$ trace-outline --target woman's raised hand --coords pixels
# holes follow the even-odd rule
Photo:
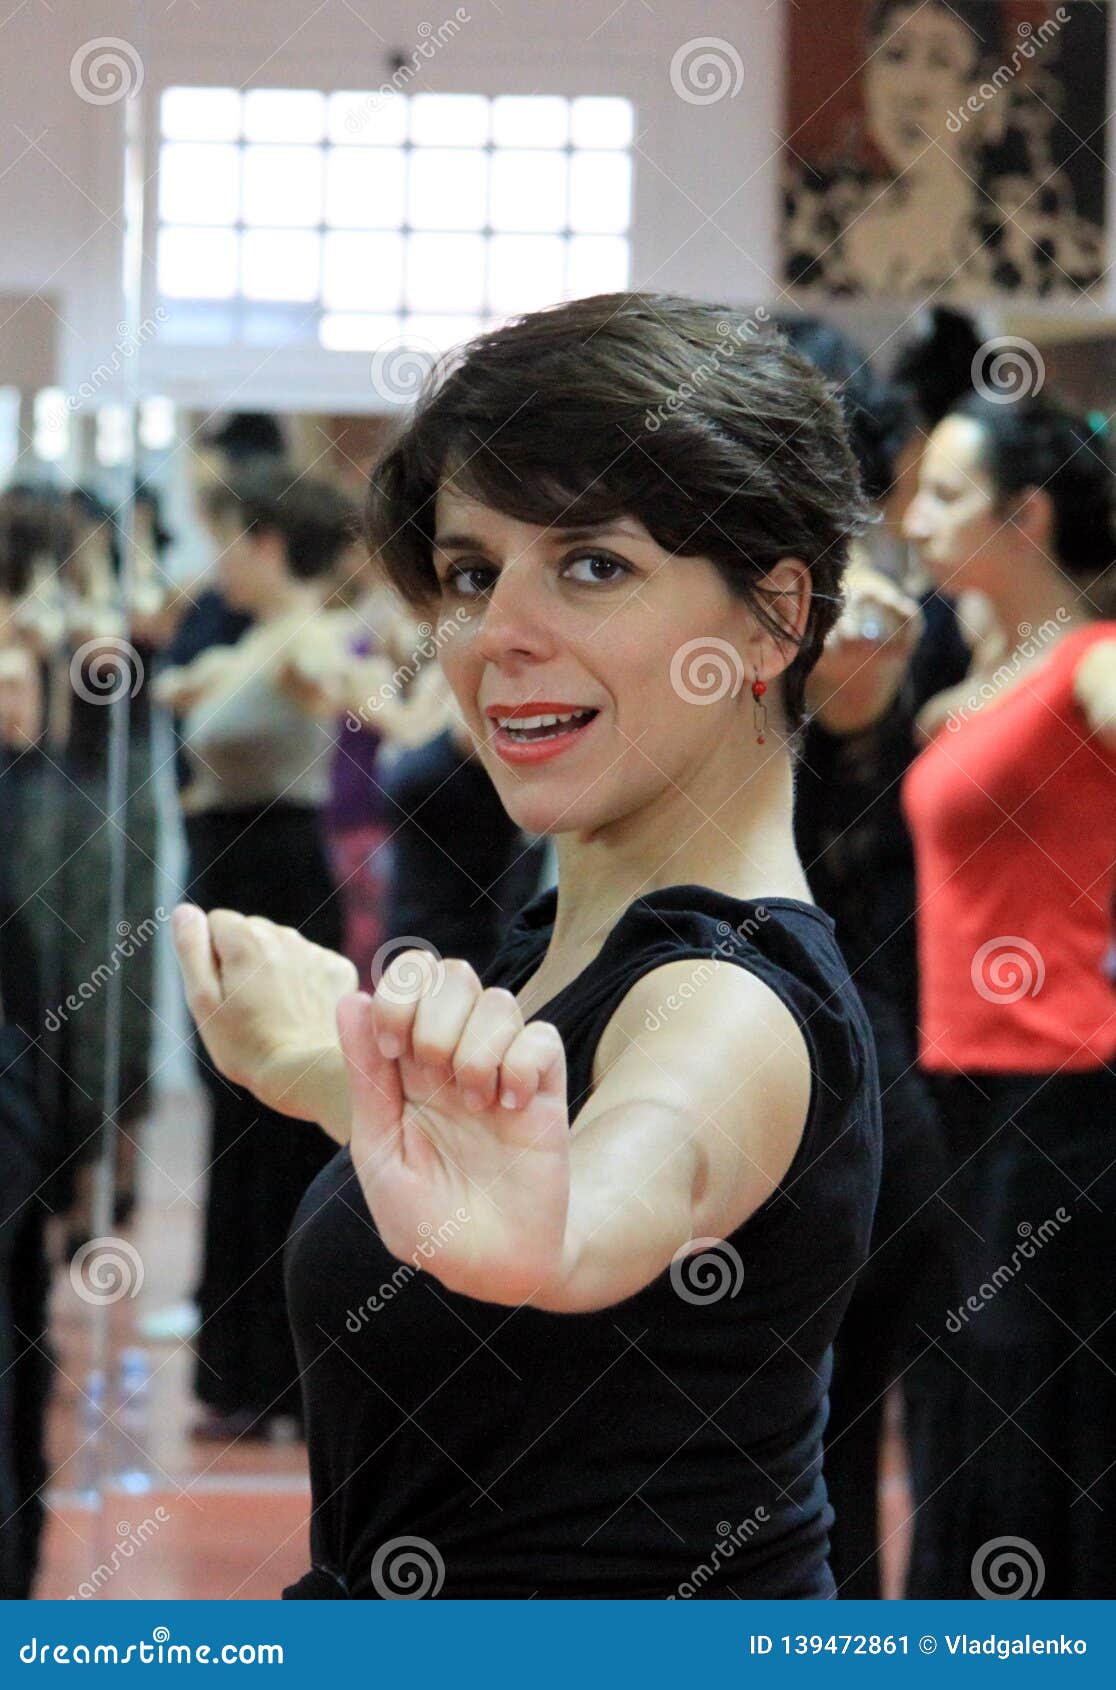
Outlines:
[[[173,915],[174,942],[185,983],[188,1005],[213,1063],[227,1078],[249,1090],[265,1105],[295,1118],[317,1122],[342,1144],[349,1136],[349,1097],[337,1041],[336,1010],[340,1000],[355,990],[359,976],[349,960],[304,938],[294,929],[222,909],[206,914],[194,905],[179,905]]]
[[[880,571],[864,562],[852,561],[843,579],[844,606],[807,681],[807,707],[832,734],[843,735],[863,732],[878,722],[890,707],[900,687],[925,625],[920,605]]]
[[[348,996],[337,1009],[352,1104],[350,1151],[368,1206],[385,1245],[399,1258],[418,1261],[452,1290],[488,1301],[517,1305],[562,1277],[570,1183],[570,1140],[564,1047],[555,1026],[539,1021],[526,1023],[511,992],[483,987],[469,964],[416,950],[397,953],[372,995]]]
[[[187,664],[165,669],[156,679],[153,686],[153,696],[157,703],[182,715],[225,683],[235,668],[234,646],[211,647]]]

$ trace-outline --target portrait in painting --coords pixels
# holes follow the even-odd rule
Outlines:
[[[827,0],[830,29],[809,28],[804,8],[788,12],[788,80],[785,135],[784,280],[800,291],[849,296],[924,296],[930,292],[976,300],[1004,295],[1081,294],[1095,285],[1104,270],[1104,219],[1107,5],[1080,0],[1060,4],[999,0]]]

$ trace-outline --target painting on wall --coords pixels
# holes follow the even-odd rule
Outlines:
[[[808,294],[898,298],[936,295],[979,301],[1014,296],[1080,295],[1096,285],[1104,271],[1105,138],[1108,5],[1095,0],[826,0],[824,31],[813,6],[791,6],[787,12],[788,62],[784,162],[783,258],[785,283]]]

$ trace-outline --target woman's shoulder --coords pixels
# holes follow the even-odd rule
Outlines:
[[[1116,621],[1109,619],[1094,619],[1071,628],[1056,639],[1048,654],[1040,660],[1031,689],[1047,708],[1063,712],[1073,707],[1082,682],[1089,671],[1098,672],[1098,667],[1106,667],[1116,648]]]
[[[616,916],[590,969],[603,962],[611,966],[634,961],[647,949],[684,953],[696,946],[726,955],[758,948],[774,955],[817,954],[820,965],[839,964],[833,917],[814,904],[781,895],[745,900],[698,883],[681,883],[637,896]],[[518,913],[504,942],[508,951],[545,948],[553,928],[557,906],[557,889],[552,886],[538,895]]]
[[[626,995],[649,974],[682,962],[693,963],[692,992],[714,977],[718,962],[744,967],[775,991],[807,1034],[807,1044],[826,1067],[839,1058],[861,1071],[867,1023],[836,938],[834,919],[814,904],[783,896],[744,900],[707,886],[685,883],[648,892],[633,899],[617,917],[594,960],[544,1008],[545,1018],[573,1027],[602,1029]],[[546,951],[555,918],[557,892],[551,887],[522,911],[507,935],[485,983],[519,988]],[[672,990],[685,994],[685,987],[672,980]]]
[[[865,1042],[870,1039],[866,1018],[838,943],[833,918],[816,905],[792,897],[776,896],[743,900],[706,886],[685,884],[650,893],[634,901],[609,936],[609,944],[630,960],[632,978],[653,968],[684,961],[736,964],[759,978],[782,1000],[803,1032],[816,1066],[848,1068],[850,1080],[860,1075],[866,1067]]]

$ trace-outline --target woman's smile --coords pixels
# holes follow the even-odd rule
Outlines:
[[[600,713],[596,708],[545,700],[537,700],[519,705],[493,704],[483,712],[494,728],[486,743],[509,764],[523,765],[549,760],[571,747],[581,738]]]

